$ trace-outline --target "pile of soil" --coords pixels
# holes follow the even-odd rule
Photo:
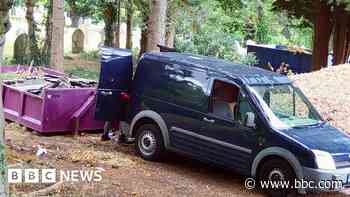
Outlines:
[[[350,134],[350,86],[348,81],[350,76],[350,64],[345,64],[347,65],[342,65],[325,68],[320,71],[304,74],[291,76],[290,78],[295,81],[296,86],[298,86],[305,94],[309,98],[312,103],[321,114],[324,119],[329,121],[333,125],[340,128]]]

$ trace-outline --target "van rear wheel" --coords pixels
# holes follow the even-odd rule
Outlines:
[[[261,181],[265,181],[265,183],[271,188],[261,188],[265,192],[269,194],[269,196],[276,197],[286,197],[290,194],[296,191],[291,188],[286,188],[285,184],[290,184],[288,185],[292,187],[294,186],[294,182],[296,178],[294,171],[290,165],[289,164],[289,163],[282,159],[277,158],[273,158],[273,159],[267,161],[262,164],[258,173],[258,178],[259,182]],[[279,188],[272,188],[271,184],[272,184],[276,185],[281,187]],[[272,183],[267,183],[270,182]]]
[[[137,130],[136,143],[135,145],[136,151],[143,159],[151,161],[158,161],[162,158],[164,151],[164,144],[163,140],[162,135],[159,128],[155,125],[151,124],[147,124],[140,126]]]

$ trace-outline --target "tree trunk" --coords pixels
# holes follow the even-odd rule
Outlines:
[[[165,44],[165,36],[166,16],[167,4],[167,0],[152,0],[151,3],[151,13],[148,19],[147,27],[148,29],[147,43],[146,50],[149,51],[159,51],[158,44],[163,45]]]
[[[9,190],[7,180],[6,166],[7,166],[6,162],[5,153],[5,122],[3,109],[3,105],[2,96],[0,98],[0,174],[0,197],[7,197],[9,193]],[[2,86],[0,86],[0,91],[2,94]],[[0,82],[2,83],[1,79]]]
[[[0,67],[2,65],[3,61],[3,57],[4,47],[6,40],[5,36],[0,36]]]
[[[116,17],[115,30],[115,34],[114,47],[116,48],[120,48],[120,20],[121,4],[120,0],[118,0],[117,5],[117,7],[116,12],[117,10]]]
[[[35,21],[34,18],[33,14],[36,0],[26,0],[26,18],[28,26],[29,45],[30,55],[30,62],[33,61],[34,63],[34,65],[41,65],[40,52],[40,50],[38,46],[38,43],[36,35],[37,26]]]
[[[146,49],[148,41],[148,33],[147,29],[142,29],[141,35],[140,46],[140,54],[139,56],[140,58],[142,54],[146,52],[147,49]]]
[[[80,24],[80,21],[81,17],[77,14],[75,14],[77,13],[73,11],[75,10],[71,10],[70,13],[71,23],[71,27],[76,28],[78,28]]]
[[[166,30],[165,41],[165,45],[170,48],[174,48],[175,43],[176,29],[176,25],[177,24],[173,23],[169,25],[167,31]]]
[[[170,3],[169,1],[167,12],[166,28],[165,39],[165,44],[167,47],[174,48],[175,39],[176,31],[176,20],[178,13],[179,9],[177,5],[176,6],[177,2],[175,1],[171,1]]]
[[[105,38],[104,45],[108,47],[112,47],[113,46],[114,38],[114,27],[113,23],[114,23],[113,17],[114,13],[113,6],[107,6],[104,15],[104,20],[105,26],[104,31],[105,29]]]
[[[5,124],[3,108],[2,95],[0,98],[0,197],[5,197],[9,195],[9,190],[7,180],[6,164],[5,155]],[[5,41],[5,34],[9,31],[10,27],[10,22],[8,14],[9,14],[9,10],[11,9],[13,1],[7,0],[1,0],[0,3],[0,66],[2,66],[2,62],[1,61],[3,58],[3,49]],[[2,89],[0,85],[0,93],[2,93]],[[0,79],[0,83],[2,83],[1,78]]]
[[[335,10],[335,20],[334,29],[333,46],[334,62],[333,60],[334,65],[344,64],[346,61],[348,40],[347,36],[348,32],[348,20],[347,22],[348,17],[343,7],[337,7]]]
[[[50,63],[52,67],[56,68],[61,71],[64,71],[63,65],[64,57],[64,28],[65,24],[64,11],[64,1],[62,0],[53,0],[52,13],[52,39],[51,58]]]
[[[348,60],[350,53],[350,22],[347,24],[347,28],[348,32],[347,30],[346,43],[346,48],[345,52],[346,50],[345,57],[345,63],[349,62],[348,61]],[[348,21],[350,20],[350,16],[348,16]]]
[[[314,2],[315,17],[313,44],[313,48],[312,65],[311,70],[314,71],[320,70],[323,67],[327,66],[328,62],[329,44],[332,28],[332,24],[330,18],[331,18],[331,14],[330,9],[327,5],[326,3],[321,2],[318,0]]]
[[[127,24],[126,41],[126,48],[128,49],[132,49],[132,42],[133,38],[132,35],[133,19],[133,0],[129,0],[129,2],[127,4]]]
[[[48,11],[45,23],[45,28],[46,36],[43,48],[42,47],[41,55],[43,63],[43,65],[50,65],[50,59],[52,44],[52,12],[53,0],[48,0]]]

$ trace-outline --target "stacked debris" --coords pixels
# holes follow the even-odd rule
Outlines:
[[[294,74],[292,70],[290,65],[285,63],[286,62],[282,62],[279,66],[278,68],[274,69],[274,67],[269,63],[266,65],[262,66],[262,68],[263,68],[270,71],[280,73],[278,74],[287,75],[292,75]]]
[[[291,76],[297,86],[300,87],[324,118],[325,119],[330,121],[332,125],[342,129],[349,133],[350,133],[350,87],[348,83],[348,79],[350,75],[350,65],[340,65],[338,66],[329,67],[317,72],[310,73]]]
[[[2,73],[1,76],[4,84],[14,87],[23,91],[29,92],[37,95],[41,95],[44,89],[49,88],[87,88],[96,87],[97,83],[96,81],[79,78],[73,76],[61,75],[50,74],[46,72],[40,67],[35,67],[29,66],[28,68],[21,66],[17,66],[16,72],[8,73]]]

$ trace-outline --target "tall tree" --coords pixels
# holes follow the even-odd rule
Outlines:
[[[149,51],[159,51],[158,44],[164,45],[165,43],[165,34],[166,20],[167,0],[152,0],[150,6],[150,11],[151,9],[150,15],[147,22],[147,43],[146,50]]]
[[[347,33],[350,29],[348,22],[350,12],[344,8],[348,8],[350,4],[350,0],[339,0],[335,1],[319,0],[307,0],[303,1],[295,0],[275,0],[274,5],[276,11],[286,11],[290,16],[298,18],[304,19],[306,24],[313,26],[314,32],[313,43],[313,47],[312,70],[318,70],[327,65],[328,61],[329,43],[333,28],[334,30],[333,49],[336,64],[344,63],[347,58],[349,51],[349,37]]]
[[[11,26],[9,18],[9,11],[13,3],[13,0],[0,0],[0,63],[2,63],[3,55],[3,50],[5,43],[5,36],[6,32],[8,32]]]
[[[114,47],[116,48],[120,48],[120,30],[121,24],[120,20],[121,8],[121,0],[117,0],[116,5],[117,3],[116,10],[116,21],[114,25],[115,25],[115,30]]]
[[[64,28],[65,24],[64,11],[64,0],[53,0],[52,13],[52,39],[51,58],[50,63],[51,67],[55,67],[59,70],[63,71],[64,49]]]
[[[4,197],[8,196],[8,192],[7,175],[6,171],[5,150],[5,123],[3,110],[3,106],[2,97],[0,97],[0,197]],[[9,16],[8,14],[13,4],[13,0],[0,0],[0,66],[2,65],[3,47],[4,47],[5,39],[5,35],[9,30],[11,25],[10,24]],[[1,86],[0,88],[0,92],[2,92]],[[0,78],[0,82],[1,84],[1,80]]]
[[[145,51],[146,53],[146,49],[148,41],[148,32],[147,21],[148,23],[150,9],[148,0],[134,0],[134,2],[136,6],[140,12],[141,24],[141,34],[140,45],[139,58]]]
[[[327,66],[328,65],[329,43],[331,35],[332,27],[331,19],[330,18],[331,14],[330,7],[324,2],[322,2],[318,0],[317,0],[313,2],[313,7],[315,15],[314,18],[314,25],[313,44],[312,69],[313,70],[319,70],[323,67]]]
[[[349,40],[350,22],[349,24],[350,15],[345,9],[344,4],[341,5],[337,6],[336,5],[334,12],[334,25],[333,44],[334,64],[336,65],[345,63],[349,54],[349,47],[350,45]]]
[[[83,17],[88,17],[92,15],[96,12],[96,7],[97,5],[95,0],[66,0],[66,1],[68,5],[68,10],[71,20],[72,21],[71,26],[77,28],[80,24],[82,16]]]
[[[120,0],[98,0],[97,8],[98,10],[98,15],[100,12],[102,16],[100,16],[103,20],[105,25],[104,29],[105,35],[104,45],[110,47],[114,47],[115,45],[115,41],[116,33],[115,35],[116,29],[117,19],[118,5],[118,1]]]
[[[181,5],[179,1],[180,0],[169,0],[168,4],[167,13],[166,27],[165,38],[165,45],[173,49],[174,45],[176,30],[176,19]]]
[[[37,25],[34,19],[34,10],[37,0],[26,0],[25,4],[26,6],[26,18],[28,26],[29,46],[30,56],[29,60],[34,62],[35,65],[39,65],[41,64],[40,51],[38,44],[38,40],[36,34],[37,29]]]
[[[126,25],[127,25],[126,42],[126,48],[128,49],[132,49],[132,42],[133,38],[132,36],[133,18],[134,11],[133,6],[133,0],[128,0],[130,1],[127,1],[126,9],[127,19]]]
[[[48,10],[46,15],[45,28],[46,35],[43,48],[42,49],[41,54],[42,62],[45,64],[43,65],[48,65],[50,64],[50,60],[52,44],[52,31],[53,27],[52,22],[52,14],[53,4],[53,0],[48,0],[47,6],[47,10]]]

